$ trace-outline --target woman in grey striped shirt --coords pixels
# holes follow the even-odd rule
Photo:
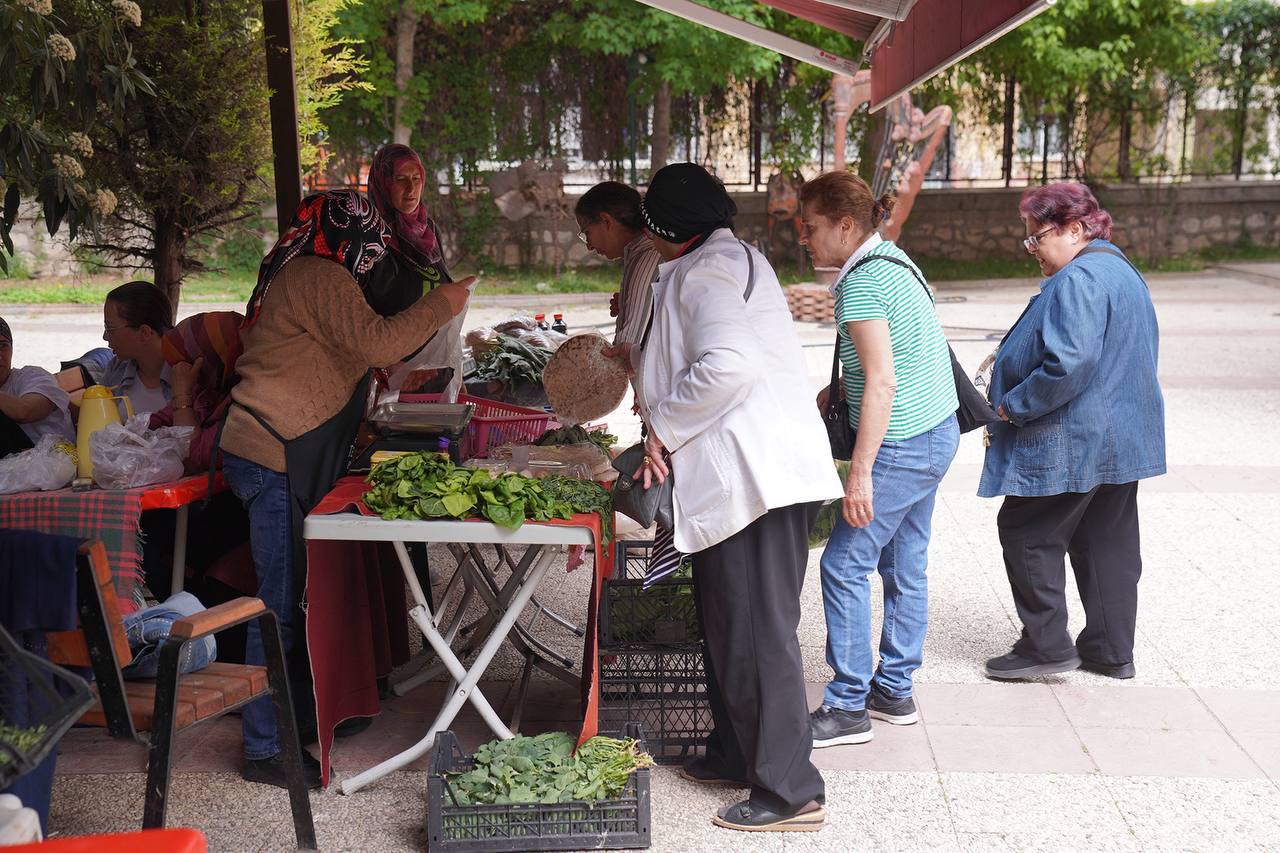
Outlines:
[[[610,181],[597,184],[581,197],[575,207],[575,216],[580,229],[579,236],[589,249],[610,260],[623,259],[623,273],[620,291],[614,294],[611,304],[611,315],[616,317],[614,345],[622,343],[640,343],[652,309],[652,286],[661,258],[644,232],[640,209],[641,196],[636,190],[622,183]]]

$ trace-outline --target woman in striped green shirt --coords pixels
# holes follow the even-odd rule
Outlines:
[[[835,289],[838,341],[844,376],[841,387],[823,389],[817,404],[824,409],[830,393],[843,394],[856,435],[842,511],[820,562],[827,627],[827,659],[835,674],[811,720],[815,748],[871,740],[871,717],[901,725],[918,720],[912,696],[912,674],[921,665],[927,618],[927,555],[936,490],[958,447],[957,400],[947,343],[934,309],[933,295],[916,266],[900,248],[876,233],[894,205],[891,195],[875,200],[865,181],[845,171],[816,177],[801,188],[803,242],[816,265],[842,266]],[[877,667],[871,650],[870,574],[878,570],[884,586],[884,614]]]

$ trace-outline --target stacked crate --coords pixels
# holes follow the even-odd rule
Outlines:
[[[652,541],[618,540],[614,576],[604,581],[600,618],[600,728],[617,729],[632,721],[642,725],[648,750],[658,763],[678,763],[701,752],[712,725],[692,579],[683,571],[659,581],[646,590],[642,585]]]
[[[785,286],[784,293],[794,320],[804,322],[834,322],[835,300],[828,287],[823,285],[802,285]]]

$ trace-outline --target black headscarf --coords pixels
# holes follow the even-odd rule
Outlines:
[[[363,194],[350,190],[336,190],[315,194],[303,199],[289,227],[265,257],[260,267],[257,284],[249,299],[242,328],[247,329],[256,321],[268,288],[279,272],[290,260],[303,255],[312,255],[341,264],[355,279],[371,308],[384,317],[391,316],[414,304],[422,293],[421,279],[407,280],[402,277],[390,251],[391,229]]]
[[[737,211],[736,205],[720,182],[699,165],[692,163],[676,163],[662,168],[653,176],[641,205],[641,211],[647,231],[672,243],[684,243],[700,236],[704,238],[719,228],[732,228],[732,219]]]
[[[0,340],[7,340],[12,343],[13,339],[12,333],[9,324],[2,318],[0,318]]]

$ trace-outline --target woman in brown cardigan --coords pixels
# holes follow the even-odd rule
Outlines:
[[[221,439],[224,475],[249,514],[251,545],[259,582],[258,596],[278,615],[286,654],[301,633],[299,599],[305,577],[300,540],[301,520],[343,472],[365,404],[371,369],[392,364],[414,351],[465,307],[472,279],[442,285],[408,305],[397,289],[394,258],[388,246],[389,228],[361,194],[338,190],[305,198],[290,228],[264,260],[241,334],[245,348],[236,365],[241,380],[231,391],[232,402]],[[247,781],[286,786],[281,746],[270,698],[248,704],[242,714]],[[256,623],[250,623],[245,662],[261,665],[264,661],[262,641]],[[304,751],[304,768],[309,786],[319,787],[320,764]],[[299,690],[293,698],[303,710],[310,705],[309,690]]]

